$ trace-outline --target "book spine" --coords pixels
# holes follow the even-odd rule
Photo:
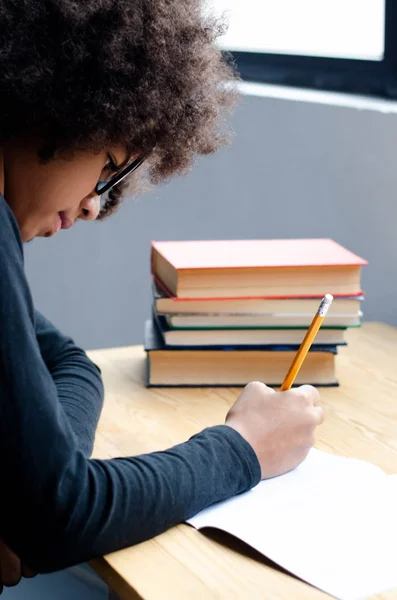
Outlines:
[[[145,377],[145,385],[146,387],[150,387],[151,386],[150,381],[150,357],[148,351],[146,354]]]

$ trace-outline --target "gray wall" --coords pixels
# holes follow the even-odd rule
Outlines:
[[[26,246],[26,264],[36,306],[86,349],[142,343],[144,319],[150,314],[149,250],[151,239],[208,239],[290,237],[331,237],[368,260],[371,264],[364,269],[363,286],[367,293],[364,309],[366,320],[383,320],[397,326],[397,115],[370,110],[245,95],[233,119],[234,138],[232,146],[211,157],[202,159],[189,176],[174,181],[139,199],[128,199],[118,214],[105,223],[79,223],[72,231],[60,232],[54,239],[36,240]]]

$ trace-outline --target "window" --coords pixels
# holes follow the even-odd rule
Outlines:
[[[250,80],[386,96],[397,98],[397,0],[211,0],[216,14],[225,14],[229,24],[229,31],[220,41],[221,48],[231,52],[243,77]]]
[[[230,25],[229,30],[221,43],[222,47],[230,50],[325,57],[373,60],[383,60],[384,50],[385,0],[215,0],[216,10],[227,15]]]

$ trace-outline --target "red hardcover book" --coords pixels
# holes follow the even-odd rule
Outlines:
[[[202,241],[180,241],[152,242],[151,262],[153,275],[171,295],[182,298],[221,298],[262,297],[267,298],[317,297],[329,292],[335,296],[357,296],[362,294],[360,282],[361,267],[367,262],[331,239],[297,239],[293,240],[236,240]]]

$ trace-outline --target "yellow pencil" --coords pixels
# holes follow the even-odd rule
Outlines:
[[[296,355],[280,389],[280,391],[289,390],[293,384],[296,377],[301,367],[323,321],[333,300],[333,296],[330,294],[326,294],[322,300],[319,307]]]

